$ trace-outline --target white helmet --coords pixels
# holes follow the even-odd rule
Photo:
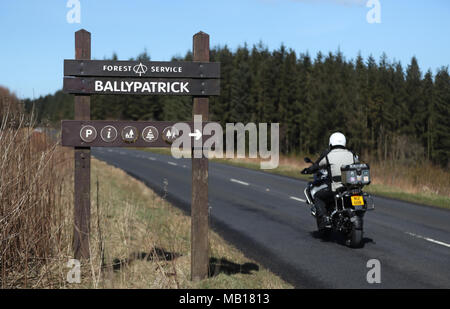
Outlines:
[[[346,145],[346,138],[343,134],[339,132],[336,132],[332,134],[329,139],[329,143],[330,147],[337,146],[341,146],[345,147]]]

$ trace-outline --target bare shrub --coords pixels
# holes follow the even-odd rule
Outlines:
[[[70,161],[68,156],[69,152],[63,150],[43,132],[34,129],[31,121],[22,114],[12,111],[0,96],[3,115],[0,128],[0,284],[1,288],[18,287],[31,287],[41,280],[49,263],[67,241],[62,241],[67,235],[62,225],[68,224],[66,218],[66,211],[60,207],[68,202],[64,200],[64,177],[70,177]]]
[[[23,113],[23,106],[19,99],[17,98],[15,94],[10,92],[7,88],[0,86],[0,126],[7,113],[9,116],[9,120],[14,122],[9,125],[15,124],[13,125],[19,125],[14,121],[18,120]]]

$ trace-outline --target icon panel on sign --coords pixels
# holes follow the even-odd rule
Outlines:
[[[158,131],[155,127],[151,126],[146,126],[142,132],[142,137],[144,140],[145,141],[150,143],[155,141],[157,140],[159,135]]]
[[[122,138],[124,142],[133,143],[137,140],[138,136],[138,129],[132,126],[127,126],[123,128],[122,133]]]
[[[110,143],[116,140],[118,134],[116,128],[110,125],[107,125],[102,129],[100,134],[103,141]]]
[[[82,127],[80,131],[80,136],[83,141],[88,143],[92,142],[96,139],[97,135],[97,131],[96,130],[93,126],[89,125],[86,125]]]
[[[162,137],[164,141],[170,144],[179,137],[180,132],[179,131],[179,130],[174,127],[170,126],[172,127],[167,127],[163,130]]]

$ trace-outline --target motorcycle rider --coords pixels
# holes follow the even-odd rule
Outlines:
[[[319,159],[309,167],[302,170],[301,174],[311,174],[316,172],[317,170],[325,168],[328,170],[328,177],[327,188],[318,191],[314,196],[314,204],[316,208],[316,214],[320,229],[331,226],[326,207],[328,205],[334,201],[334,194],[339,188],[343,187],[341,180],[341,166],[355,163],[359,163],[358,157],[346,148],[346,137],[341,132],[334,132],[329,139],[329,149],[323,152]]]

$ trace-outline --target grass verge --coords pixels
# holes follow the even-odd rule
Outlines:
[[[92,158],[91,185],[92,189],[91,262],[82,265],[82,279],[80,284],[64,285],[71,288],[233,288],[293,288],[289,284],[248,258],[214,232],[210,230],[210,278],[199,282],[190,282],[190,218],[148,188],[141,182],[129,176],[125,172]]]
[[[450,197],[429,193],[414,193],[404,192],[397,188],[380,184],[372,184],[369,186],[365,187],[365,191],[375,195],[391,198],[424,205],[450,209]]]

